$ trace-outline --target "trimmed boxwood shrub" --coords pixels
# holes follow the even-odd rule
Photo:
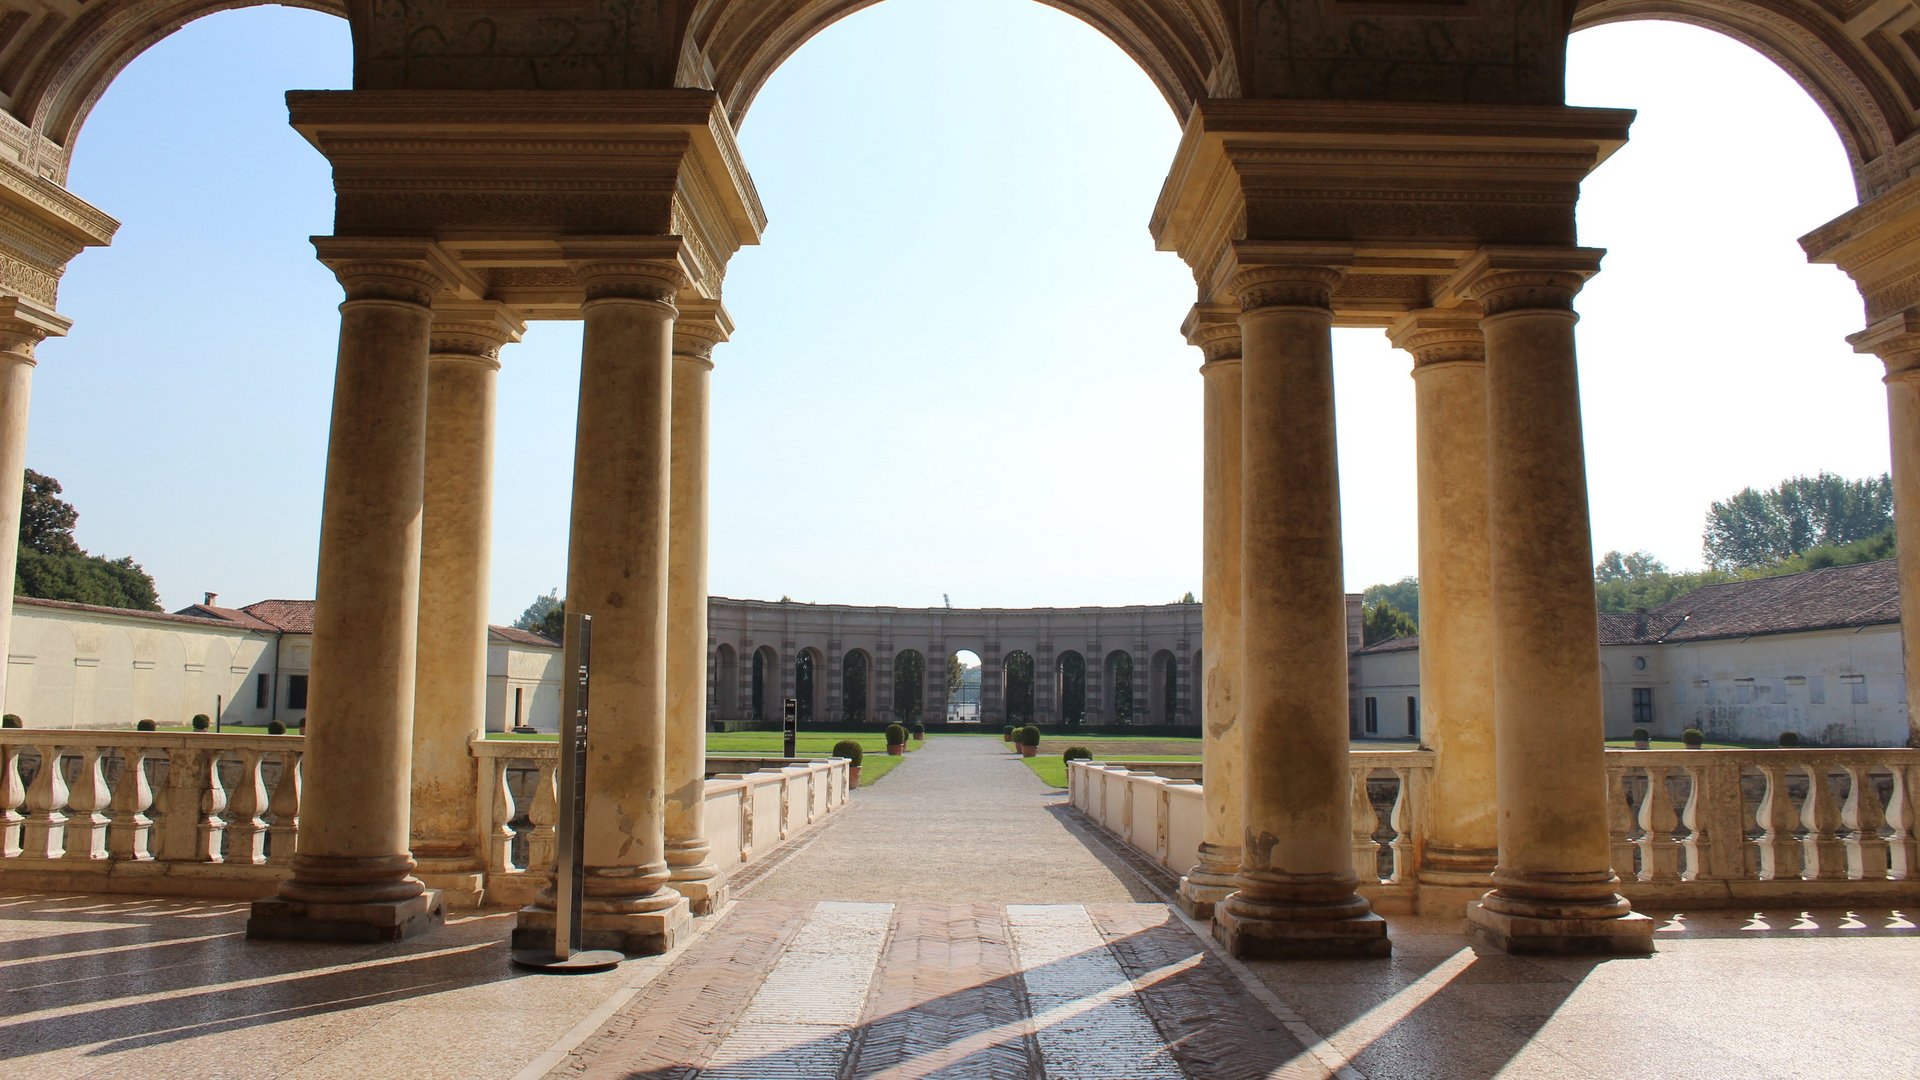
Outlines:
[[[1040,729],[1036,726],[1029,725],[1020,729],[1017,733],[1018,746],[1027,747],[1037,747],[1042,739]]]
[[[1689,748],[1700,748],[1704,742],[1705,737],[1703,732],[1698,728],[1690,727],[1683,732],[1682,741]]]
[[[0,717],[0,727],[17,729],[24,727],[24,723],[21,717],[17,714],[7,713]]]
[[[157,723],[152,719],[141,719],[136,724],[136,730],[149,732],[157,730]]]
[[[1648,729],[1644,727],[1636,727],[1632,729],[1632,737],[1636,742],[1650,741],[1650,733]]]
[[[1067,748],[1062,754],[1063,762],[1069,763],[1075,760],[1092,760],[1093,756],[1088,748],[1078,745]]]
[[[1782,731],[1778,738],[1778,745],[1782,747],[1796,747],[1800,745],[1800,739],[1797,733],[1790,731]]]
[[[1016,729],[1013,725],[1007,725],[1004,730],[1003,741],[1011,743],[1015,741]]]
[[[209,730],[211,726],[211,718],[206,714],[196,714],[192,719],[191,723],[193,730],[200,732],[204,732]]]
[[[924,723],[915,720],[910,727],[910,733],[916,737],[924,737],[926,730]]]
[[[885,738],[888,746],[903,746],[907,741],[907,729],[899,723],[892,723],[885,730]]]
[[[282,722],[276,719],[271,721],[266,725],[267,733],[271,735],[283,735],[287,733],[287,726]]]
[[[832,756],[849,760],[851,765],[858,766],[862,763],[864,751],[860,743],[854,740],[849,739],[836,742],[832,751]]]

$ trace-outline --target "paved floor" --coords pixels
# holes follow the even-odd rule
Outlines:
[[[1658,955],[1640,960],[1521,959],[1473,951],[1455,921],[1393,917],[1391,960],[1239,964],[1221,956],[1157,895],[1167,882],[1079,823],[994,739],[935,739],[836,820],[735,883],[738,897],[679,952],[590,977],[527,976],[505,962],[511,912],[467,915],[427,939],[394,946],[313,946],[243,942],[244,905],[149,899],[0,895],[0,1077],[628,1077],[697,1080],[960,1077],[1160,1080],[1229,1077],[1920,1077],[1920,1003],[1910,987],[1920,964],[1920,930],[1900,911],[1661,914]]]

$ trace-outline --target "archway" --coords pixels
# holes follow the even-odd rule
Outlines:
[[[1087,664],[1084,656],[1076,651],[1068,650],[1057,655],[1055,661],[1055,694],[1061,722],[1076,726],[1085,720],[1087,708]]]
[[[863,723],[869,721],[872,696],[872,658],[864,649],[852,649],[845,654],[842,664],[842,698],[841,719],[855,723]]]
[[[1110,703],[1112,722],[1118,724],[1128,724],[1133,722],[1134,711],[1133,688],[1133,662],[1131,654],[1123,650],[1115,650],[1108,654],[1104,662],[1103,699]]]
[[[804,646],[798,653],[795,663],[795,691],[797,722],[804,724],[811,723],[825,715],[825,677],[826,669],[824,655],[818,648]]]
[[[723,642],[716,647],[714,657],[713,719],[724,720],[740,720],[739,681],[739,667],[737,653],[733,646]]]
[[[1023,725],[1034,723],[1035,715],[1035,663],[1032,654],[1017,649],[1007,654],[1003,662],[1005,723]]]
[[[925,685],[925,664],[923,655],[918,650],[908,649],[896,653],[893,668],[893,718],[896,722],[909,723],[922,719]]]
[[[758,647],[753,656],[751,678],[751,691],[752,719],[761,722],[769,722],[781,719],[782,696],[781,689],[781,669],[777,653],[771,645]]]
[[[978,654],[968,649],[959,649],[947,657],[947,710],[945,719],[949,722],[976,723],[985,720],[982,711],[982,688],[984,667]]]
[[[1179,667],[1177,659],[1171,651],[1162,649],[1154,653],[1150,661],[1149,678],[1149,723],[1156,725],[1171,725],[1179,722]]]

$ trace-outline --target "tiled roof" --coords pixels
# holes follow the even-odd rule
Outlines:
[[[1417,635],[1411,635],[1391,639],[1357,650],[1358,654],[1377,654],[1416,650],[1419,646],[1419,639]]]
[[[1656,612],[1640,613],[1625,613],[1603,612],[1598,615],[1599,644],[1606,645],[1650,644],[1660,641],[1664,633],[1682,620],[1682,616],[1661,614]]]
[[[60,610],[129,617],[188,624],[217,626],[232,628],[230,621],[217,617],[198,614],[189,609],[180,613],[171,613],[121,608],[19,596],[13,598],[14,604]]]
[[[225,608],[204,604],[196,604],[180,610],[175,615],[233,622],[252,630],[267,632],[276,632],[277,628],[238,609]]]
[[[1657,608],[1653,615],[1669,618],[1672,625],[1659,640],[1673,642],[1899,623],[1899,596],[1897,562],[1885,560],[1773,577],[1706,586]]]
[[[492,639],[504,642],[523,645],[555,648],[560,647],[562,643],[538,633],[510,627],[490,626],[489,632]]]
[[[310,634],[314,628],[314,600],[289,600],[275,599],[261,601],[245,606],[241,611],[280,632]]]

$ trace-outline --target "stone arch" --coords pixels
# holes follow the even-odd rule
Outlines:
[[[58,162],[44,162],[38,171],[62,181],[74,141],[88,114],[114,79],[136,57],[193,21],[224,11],[263,6],[294,7],[347,17],[348,0],[106,0],[87,5],[77,17],[67,21],[55,12],[40,12],[35,26],[21,32],[39,37],[40,48],[15,51],[0,67],[0,89],[11,95],[14,117],[63,151]]]
[[[1061,722],[1071,724],[1083,721],[1086,715],[1088,698],[1087,691],[1088,665],[1083,653],[1069,649],[1056,655],[1054,662],[1055,698]]]
[[[842,662],[842,719],[852,722],[865,722],[871,719],[873,712],[873,681],[874,667],[872,655],[866,649],[854,648],[844,654]]]
[[[1171,650],[1160,649],[1151,656],[1149,670],[1149,690],[1147,708],[1150,723],[1156,725],[1171,725],[1179,722],[1178,695],[1180,677],[1179,662]]]
[[[1851,29],[1832,7],[1809,0],[1763,3],[1752,0],[1584,0],[1575,10],[1573,29],[1637,20],[1673,21],[1719,32],[1766,56],[1798,82],[1830,118],[1849,157],[1859,198],[1864,201],[1903,178],[1920,151],[1901,147],[1920,125],[1920,63],[1902,40],[1878,41],[1885,31]]]
[[[680,85],[711,85],[727,104],[730,118],[737,127],[770,75],[808,40],[841,19],[879,2],[875,0],[814,0],[798,3],[781,0],[700,0],[689,21]],[[1179,119],[1184,120],[1197,101],[1216,92],[1220,81],[1232,82],[1232,36],[1222,5],[1214,0],[1040,0],[1094,27],[1131,57],[1158,88]]]
[[[738,654],[732,645],[723,642],[716,647],[713,668],[715,681],[713,693],[713,711],[715,719],[730,720],[740,718],[739,689],[740,685]]]
[[[751,719],[758,721],[772,721],[781,719],[781,670],[778,652],[770,645],[761,645],[753,655],[751,677]]]
[[[808,646],[800,648],[795,659],[795,697],[797,701],[798,722],[806,723],[826,722],[826,694],[828,670],[824,652],[819,648]]]
[[[925,659],[920,651],[909,648],[896,653],[892,667],[892,720],[903,724],[922,719],[925,700]]]
[[[1036,684],[1038,675],[1033,654],[1023,649],[1013,649],[1002,660],[1005,723],[1023,725],[1036,723]]]
[[[1139,710],[1139,703],[1133,701],[1133,657],[1125,650],[1114,650],[1108,653],[1102,665],[1103,689],[1103,700],[1107,705],[1112,723],[1120,724],[1132,723]]]

